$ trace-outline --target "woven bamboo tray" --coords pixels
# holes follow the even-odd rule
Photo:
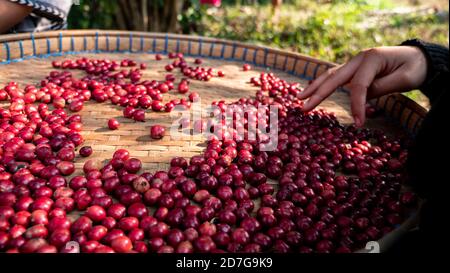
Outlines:
[[[0,87],[11,81],[15,81],[22,85],[29,84],[36,84],[52,70],[51,61],[72,58],[86,57],[99,59],[104,58],[119,60],[127,58],[146,63],[149,67],[144,72],[143,79],[163,80],[166,73],[163,67],[172,60],[155,61],[154,53],[182,52],[190,62],[199,57],[203,59],[203,66],[218,68],[226,73],[225,78],[214,78],[208,82],[191,81],[190,90],[199,92],[203,105],[208,105],[213,101],[223,99],[231,102],[243,97],[252,97],[257,89],[248,83],[249,79],[263,71],[272,71],[283,80],[300,82],[303,86],[336,64],[319,60],[299,54],[258,46],[218,39],[181,35],[139,32],[83,30],[75,31],[48,32],[32,34],[5,35],[0,37]],[[133,156],[142,160],[144,169],[148,171],[167,170],[170,158],[177,156],[189,157],[201,153],[205,145],[203,139],[172,140],[168,134],[161,140],[151,140],[149,136],[149,127],[153,124],[161,124],[169,126],[173,120],[167,113],[155,113],[147,110],[145,122],[141,124],[122,117],[122,108],[108,103],[99,104],[89,101],[81,112],[84,128],[82,132],[85,139],[84,145],[91,145],[95,152],[88,159],[97,158],[103,160],[111,158],[114,151],[120,148],[127,148]],[[389,134],[404,134],[415,135],[427,111],[408,98],[399,93],[382,97],[372,102],[383,114],[376,118],[368,120],[366,126],[370,128],[380,128]],[[352,123],[348,93],[340,89],[322,103],[320,107],[335,113],[341,123],[346,124]],[[120,130],[110,131],[107,127],[107,120],[113,117],[121,122]],[[77,157],[76,162],[77,170],[74,175],[81,174],[81,167],[87,159]],[[242,63],[249,63],[254,68],[250,71],[242,73]],[[163,98],[166,101],[178,96],[169,93]],[[174,75],[180,77],[178,70]],[[71,71],[76,75],[81,72]]]

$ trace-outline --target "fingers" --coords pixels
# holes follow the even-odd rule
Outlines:
[[[403,92],[408,91],[415,88],[415,84],[409,84],[410,80],[409,72],[409,68],[405,66],[402,66],[390,74],[380,78],[374,80],[368,90],[367,97],[368,100],[375,98],[388,94],[398,92]]]
[[[367,91],[367,87],[364,86],[359,84],[349,84],[350,93],[351,101],[351,109],[355,125],[360,128],[365,122],[365,108]]]
[[[357,71],[351,80],[347,87],[350,91],[351,103],[351,108],[355,123],[355,125],[359,127],[363,125],[365,121],[365,104],[366,104],[368,88],[371,86],[376,76],[382,68],[383,64],[381,58],[379,58],[375,55],[370,53],[366,54],[362,62]]]
[[[369,88],[368,90],[367,97],[368,100],[382,96],[390,93],[406,91],[403,81],[400,80],[403,76],[401,72],[395,72],[385,76],[381,78],[375,80]]]
[[[309,99],[305,102],[302,110],[306,112],[311,110],[319,104],[340,86],[344,85],[350,90],[351,100],[351,107],[356,126],[362,126],[365,121],[365,106],[367,99],[385,95],[389,93],[406,91],[414,88],[422,83],[426,76],[426,60],[422,53],[418,52],[419,50],[406,47],[381,47],[367,50],[359,54],[348,63],[344,65],[333,68],[322,74],[314,81],[302,92],[297,97],[301,99]]]
[[[335,71],[342,67],[344,65],[340,65],[335,67],[331,68],[323,73],[317,78],[312,81],[303,91],[299,93],[297,97],[302,100],[307,98],[312,95],[313,92],[331,75],[335,73]]]
[[[307,93],[301,98],[310,98],[304,105],[302,110],[306,112],[311,110],[319,104],[340,86],[349,81],[350,80],[360,64],[363,58],[363,54],[359,54],[348,63],[340,67],[335,70],[331,70],[331,72],[327,72],[327,77],[319,81],[303,92]]]

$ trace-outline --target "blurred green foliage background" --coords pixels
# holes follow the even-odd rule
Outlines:
[[[220,7],[201,5],[199,0],[80,0],[80,5],[73,7],[69,17],[69,28],[127,29],[131,30],[173,32],[223,38],[261,44],[298,52],[329,61],[343,63],[362,49],[382,45],[396,45],[409,38],[419,38],[449,46],[449,18],[448,1],[442,0],[284,0],[281,5],[274,5],[271,0],[223,0]],[[420,94],[413,92],[408,96],[420,101]]]

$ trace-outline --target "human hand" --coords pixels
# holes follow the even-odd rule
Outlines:
[[[303,106],[303,111],[307,112],[314,108],[335,91],[338,87],[343,86],[350,91],[351,109],[356,126],[362,126],[365,121],[365,105],[367,100],[396,92],[402,92],[411,90],[420,87],[426,78],[427,72],[427,61],[425,56],[419,48],[412,46],[393,46],[391,47],[381,47],[373,48],[363,51],[349,61],[348,63],[334,67],[323,73],[298,95],[299,99],[308,99]]]

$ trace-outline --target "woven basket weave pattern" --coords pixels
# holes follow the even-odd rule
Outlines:
[[[198,56],[216,59],[239,61],[251,63],[258,66],[267,67],[283,71],[307,80],[313,79],[335,64],[314,59],[306,56],[263,47],[216,39],[190,36],[153,33],[113,31],[64,31],[62,32],[52,32],[33,34],[6,35],[0,39],[0,64],[21,61],[28,58],[54,56],[71,53],[95,52],[93,53],[105,52],[160,53],[181,52],[189,56]],[[376,103],[378,107],[384,110],[390,117],[399,121],[401,125],[414,135],[427,111],[403,96],[392,95],[378,99]],[[390,98],[400,103],[397,109],[393,109],[394,103]]]
[[[213,65],[241,62],[249,63],[261,69],[268,68],[289,74],[292,80],[300,79],[306,82],[315,78],[335,64],[318,60],[302,55],[269,48],[210,38],[168,34],[113,31],[64,31],[30,34],[6,35],[0,38],[0,74],[9,72],[2,69],[23,63],[30,66],[47,64],[47,74],[50,68],[49,61],[40,61],[47,58],[60,58],[80,54],[93,58],[113,58],[118,59],[127,57],[142,61],[154,60],[149,54],[175,52],[179,52],[191,57],[202,57]],[[169,124],[170,120],[167,115],[150,114],[151,121],[144,124],[134,123],[121,117],[121,108],[105,103],[100,107],[95,103],[87,103],[81,114],[85,120],[83,133],[86,139],[85,145],[95,145],[96,156],[103,159],[110,157],[116,149],[133,147],[132,154],[137,157],[146,158],[144,167],[155,170],[167,167],[168,160],[174,156],[191,156],[202,151],[202,141],[172,141],[166,137],[160,141],[152,142],[148,136],[148,129],[151,124],[158,123]],[[384,118],[394,122],[395,126],[401,125],[411,136],[416,133],[426,113],[424,109],[403,95],[395,94],[377,99],[374,104],[385,113]],[[222,87],[220,97],[233,99],[254,94],[255,89],[244,90],[234,89],[231,80],[244,82],[248,75],[240,79],[236,69],[230,70],[232,75],[229,86]],[[194,88],[205,90],[202,100],[206,103],[219,99],[212,83],[194,83]],[[115,131],[104,129],[109,117],[118,117],[127,129]],[[161,77],[165,72],[159,63],[158,70],[150,72],[152,77]],[[79,168],[83,163],[83,159],[76,162]],[[6,75],[3,79],[8,80],[11,75]]]

